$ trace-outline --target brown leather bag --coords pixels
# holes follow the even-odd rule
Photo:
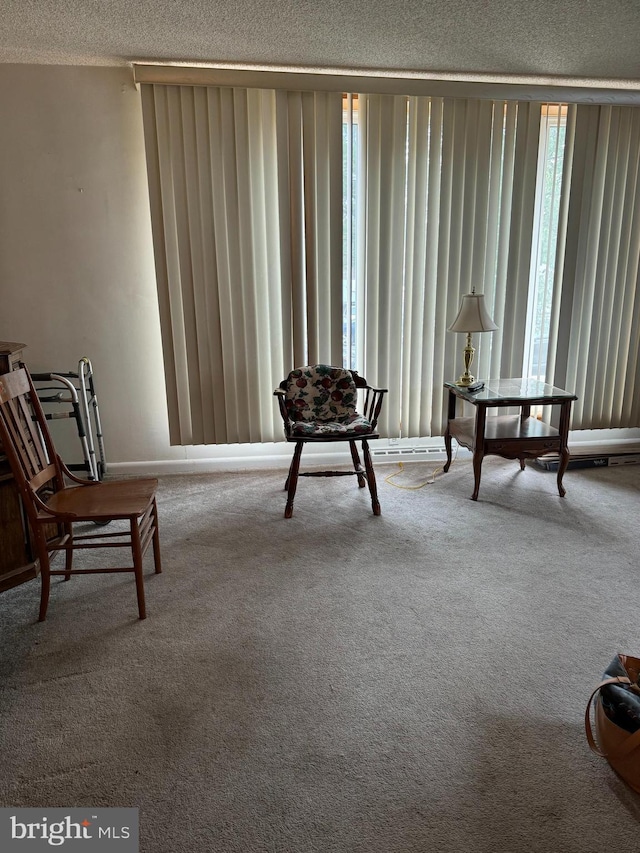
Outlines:
[[[606,758],[611,766],[632,789],[640,794],[640,677],[640,659],[620,654],[612,663],[600,684],[594,689],[589,699],[585,714],[585,727],[587,740],[592,751],[598,755]],[[593,703],[595,710],[595,739],[591,725],[591,707]],[[603,700],[602,688],[606,691]],[[618,672],[626,674],[614,674]]]

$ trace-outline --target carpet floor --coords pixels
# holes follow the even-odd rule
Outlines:
[[[589,692],[617,651],[640,655],[637,602],[639,550],[635,537],[640,505],[640,465],[566,472],[567,497],[559,499],[553,473],[491,457],[485,461],[479,502],[471,502],[472,470],[466,459],[419,490],[433,465],[410,464],[393,479],[400,489],[383,480],[397,468],[377,466],[383,516],[373,517],[366,490],[358,490],[355,478],[301,479],[292,520],[284,520],[284,471],[167,476],[159,482],[163,574],[155,576],[148,556],[146,581],[148,619],[138,621],[133,578],[126,575],[79,576],[66,583],[54,580],[47,621],[37,624],[38,579],[0,595],[2,654],[0,665],[0,806],[126,806],[140,808],[140,850],[146,853],[384,853],[508,853],[538,851],[635,853],[640,847],[640,800],[585,743],[583,716]]]

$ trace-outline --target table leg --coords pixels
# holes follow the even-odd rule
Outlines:
[[[561,441],[560,455],[557,479],[558,492],[561,497],[565,497],[566,491],[562,484],[563,475],[567,468],[570,456],[568,448],[568,434],[571,406],[571,400],[561,404],[559,426],[559,430]]]
[[[531,407],[529,404],[523,404],[521,407],[520,417],[521,425],[530,417]],[[521,472],[525,470],[525,457],[519,457],[520,468]]]
[[[444,473],[448,472],[451,464],[452,456],[452,442],[450,428],[450,424],[451,420],[455,419],[456,407],[456,395],[451,391],[449,391],[448,407],[447,426],[445,431],[444,438],[447,460],[443,468]]]
[[[566,490],[562,484],[562,479],[569,462],[570,454],[567,448],[561,451],[558,470],[557,479],[558,491],[560,496],[564,497],[566,493]]]
[[[447,460],[443,468],[444,473],[448,472],[451,464],[452,456],[452,444],[450,431],[448,424],[444,436],[444,440]]]
[[[484,455],[484,437],[486,417],[486,406],[479,403],[475,404],[477,405],[473,458],[474,480],[474,490],[471,499],[475,501],[478,497],[480,484],[482,463]]]

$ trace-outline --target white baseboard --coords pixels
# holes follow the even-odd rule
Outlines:
[[[153,475],[202,473],[266,469],[288,469],[294,446],[285,442],[267,444],[231,445],[197,449],[198,454],[210,451],[210,455],[186,457],[193,449],[184,447],[185,458],[109,463],[107,469],[110,475]],[[443,437],[429,437],[421,439],[381,439],[370,442],[374,465],[420,462],[440,462],[446,459]],[[574,431],[569,434],[569,446],[573,455],[600,455],[626,453],[640,453],[640,429]],[[327,444],[305,448],[302,459],[303,468],[350,465],[351,461],[347,446],[338,451],[335,445]],[[459,446],[456,453],[459,459],[470,457],[470,452]]]
[[[107,465],[108,474],[121,475],[145,475],[180,474],[267,469],[289,469],[294,445],[283,442],[272,444],[237,445],[211,448],[211,456],[179,459],[113,463]],[[441,461],[446,458],[442,436],[417,440],[395,440],[382,439],[371,441],[370,445],[375,466],[399,462]],[[307,446],[302,455],[302,468],[316,468],[330,466],[351,465],[351,458],[347,445],[328,444]],[[463,448],[459,448],[458,458],[469,452]]]

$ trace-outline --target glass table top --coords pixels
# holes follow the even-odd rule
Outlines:
[[[477,391],[470,391],[462,386],[458,386],[455,382],[445,382],[445,387],[453,391],[459,396],[472,402],[486,402],[495,405],[510,405],[526,402],[530,403],[561,402],[578,399],[575,394],[546,383],[542,380],[527,378],[510,378],[508,379],[492,379],[486,380],[483,388]]]

